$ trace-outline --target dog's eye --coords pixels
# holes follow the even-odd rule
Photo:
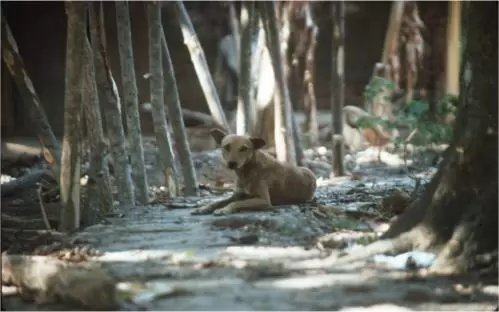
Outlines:
[[[242,152],[244,152],[248,150],[248,147],[247,146],[244,146],[240,147],[239,151]]]
[[[229,152],[230,150],[230,145],[226,145],[222,148],[226,151]]]

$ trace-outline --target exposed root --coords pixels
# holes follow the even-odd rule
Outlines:
[[[411,232],[402,234],[398,237],[392,239],[382,240],[377,241],[366,246],[347,255],[338,258],[332,265],[337,266],[351,263],[356,261],[363,260],[369,257],[379,254],[391,253],[392,254],[397,254],[410,251],[413,247],[412,238],[413,234]]]

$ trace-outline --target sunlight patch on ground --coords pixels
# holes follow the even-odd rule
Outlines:
[[[255,283],[255,286],[266,287],[271,286],[271,287],[291,289],[305,289],[325,287],[336,285],[356,285],[360,284],[367,285],[369,284],[369,279],[375,276],[374,274],[341,273],[334,274],[323,274],[311,276],[303,276],[281,279],[270,281],[260,281]]]
[[[321,251],[315,250],[306,250],[301,247],[276,247],[254,246],[231,246],[225,249],[226,253],[237,257],[243,259],[259,260],[263,260],[279,258],[294,259],[314,257],[319,255]]]
[[[377,263],[382,263],[389,266],[390,268],[399,269],[403,269],[407,267],[409,262],[419,268],[426,268],[431,266],[437,256],[433,254],[425,252],[412,251],[395,256],[377,255],[372,258]]]
[[[160,298],[175,297],[191,294],[195,292],[198,293],[200,290],[209,292],[214,291],[222,287],[235,287],[242,284],[241,280],[237,278],[222,278],[224,279],[196,280],[179,281],[163,280],[157,280],[143,283],[136,281],[119,282],[116,287],[122,297],[129,299],[138,304],[145,304]]]
[[[111,252],[107,252],[100,256],[95,259],[95,260],[103,262],[141,262],[149,260],[160,259],[168,258],[174,261],[177,260],[177,261],[188,258],[192,256],[187,252],[175,253],[171,251],[165,250],[159,250],[150,249],[146,250],[132,250]]]
[[[364,307],[350,307],[343,309],[342,309],[338,311],[345,312],[402,312],[415,311],[404,307],[391,304],[377,304],[379,305],[375,305]]]

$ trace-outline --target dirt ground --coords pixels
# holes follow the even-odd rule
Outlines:
[[[198,173],[199,183],[206,185],[199,197],[183,197],[172,200],[164,198],[160,187],[161,177],[155,169],[154,142],[149,138],[145,143],[145,155],[152,194],[155,198],[150,205],[136,207],[126,212],[117,207],[117,212],[104,223],[89,227],[73,236],[73,240],[84,242],[102,252],[97,256],[91,257],[90,261],[99,263],[119,281],[118,288],[132,305],[123,303],[120,310],[338,310],[357,307],[368,307],[372,310],[407,311],[402,309],[444,311],[494,311],[498,301],[498,286],[494,283],[473,278],[459,279],[428,277],[421,275],[422,269],[369,259],[341,267],[329,267],[322,265],[327,257],[370,242],[387,229],[391,219],[401,212],[423,188],[415,189],[415,178],[425,184],[437,170],[420,154],[409,162],[414,178],[407,177],[407,167],[398,155],[384,152],[381,156],[383,163],[377,163],[377,151],[369,150],[347,156],[348,177],[330,178],[330,169],[327,165],[328,150],[320,147],[305,152],[318,178],[318,189],[312,202],[297,206],[284,206],[272,212],[248,213],[226,216],[194,216],[189,213],[203,203],[229,194],[231,176],[221,165],[218,151],[207,151],[195,154],[194,160]],[[2,305],[8,310],[51,310],[58,309],[81,310],[77,305],[39,305],[21,300],[12,287],[2,286]]]

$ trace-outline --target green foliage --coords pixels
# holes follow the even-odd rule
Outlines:
[[[382,92],[385,87],[389,90],[393,90],[393,83],[392,81],[379,76],[373,76],[367,86],[365,87],[364,92],[364,97],[366,100],[368,106],[372,106],[375,98],[378,94]],[[387,98],[386,100],[391,100],[391,98]]]
[[[430,117],[429,112],[429,103],[421,100],[414,100],[401,110],[395,114],[394,121],[386,120],[380,117],[373,116],[361,118],[357,121],[357,126],[360,128],[372,127],[377,125],[384,129],[389,130],[396,128],[404,128],[410,131],[416,130],[416,133],[407,143],[418,145],[422,145],[434,143],[438,144],[450,141],[452,134],[452,126],[433,122]],[[372,106],[375,99],[378,94],[384,91],[384,89],[393,90],[393,82],[382,77],[374,76],[365,89],[364,96],[368,106]],[[436,104],[436,119],[442,119],[449,114],[455,116],[458,98],[454,96],[447,95]],[[400,136],[395,138],[395,142],[396,147],[400,146],[406,139]]]

